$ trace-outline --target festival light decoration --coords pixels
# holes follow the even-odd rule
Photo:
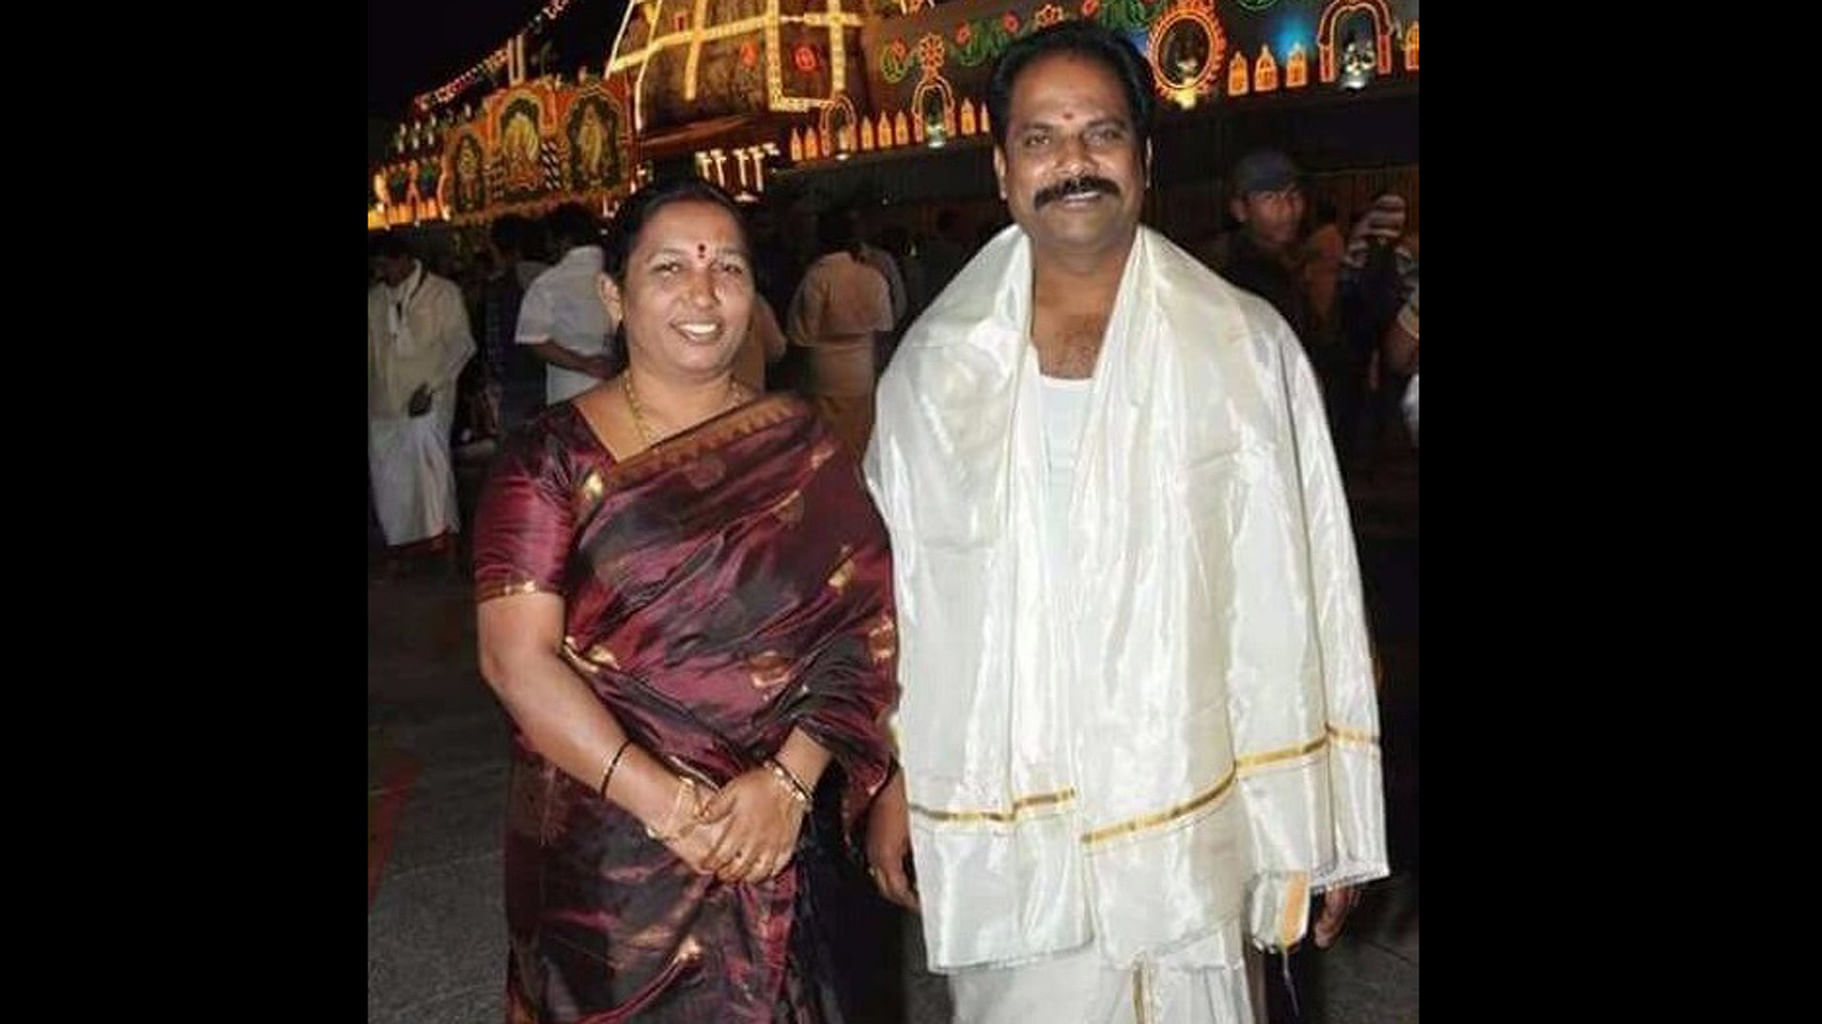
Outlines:
[[[1187,109],[1212,91],[1214,78],[1224,66],[1227,46],[1226,36],[1211,0],[1180,0],[1152,22],[1147,48],[1156,90],[1163,97]],[[1204,45],[1189,43],[1190,34],[1200,31]]]
[[[1389,74],[1392,70],[1390,27],[1392,22],[1392,14],[1385,0],[1332,0],[1320,18],[1316,37],[1318,51],[1320,80],[1325,83],[1336,82],[1339,75],[1339,56],[1336,50],[1334,36],[1337,23],[1342,16],[1354,12],[1363,12],[1369,15],[1373,24],[1376,71],[1380,74]]]
[[[1300,88],[1308,85],[1308,63],[1307,56],[1301,44],[1301,42],[1293,45],[1287,60],[1286,67],[1285,83],[1287,88]]]
[[[1278,88],[1278,69],[1268,46],[1262,45],[1260,55],[1254,66],[1253,77],[1253,88],[1255,93],[1271,92]]]
[[[412,107],[422,113],[447,104],[486,76],[490,76],[505,67],[517,57],[518,63],[523,64],[523,41],[526,35],[542,28],[563,14],[573,0],[551,0],[520,30],[505,43],[482,60],[443,85],[415,97],[412,102]]]

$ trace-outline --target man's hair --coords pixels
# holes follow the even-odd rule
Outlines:
[[[1067,54],[1102,64],[1115,78],[1124,93],[1136,143],[1142,151],[1148,138],[1153,107],[1148,66],[1128,41],[1097,24],[1086,20],[1067,20],[1014,41],[999,57],[992,70],[987,99],[995,145],[1004,150],[1009,121],[1011,96],[1018,76],[1035,61],[1058,54]]]
[[[1339,218],[1335,204],[1328,197],[1317,198],[1314,208],[1314,222],[1319,225],[1336,223]]]
[[[720,206],[729,212],[739,229],[742,244],[750,253],[751,244],[745,219],[739,206],[727,193],[709,181],[693,175],[652,183],[630,195],[617,212],[608,231],[604,247],[604,271],[615,281],[624,287],[626,267],[643,229],[663,207],[679,202],[702,202]]]
[[[846,251],[857,260],[862,258],[863,250],[855,211],[847,208],[837,208],[825,211],[819,215],[817,222],[817,238],[819,250],[822,254]]]
[[[566,250],[580,246],[600,244],[600,234],[597,220],[587,208],[577,203],[564,203],[551,210],[545,219],[548,230],[560,249]]]
[[[532,223],[524,217],[516,214],[505,214],[494,221],[490,228],[490,237],[494,245],[503,252],[508,252],[522,256],[526,253],[527,243]]]
[[[938,232],[947,235],[960,225],[961,216],[959,211],[952,207],[944,207],[937,213],[935,222]]]
[[[901,225],[894,224],[886,227],[879,232],[879,243],[882,248],[896,256],[903,256],[908,254],[911,248],[911,235],[908,229]]]
[[[375,236],[370,244],[370,257],[375,258],[405,259],[414,258],[415,254],[412,248],[401,232],[385,231]]]

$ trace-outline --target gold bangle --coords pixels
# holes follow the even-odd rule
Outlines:
[[[679,786],[671,808],[663,823],[668,827],[677,818],[686,794],[693,794],[695,787],[695,781],[687,776],[679,778]],[[655,830],[648,824],[645,828],[647,836],[656,841],[668,843],[683,835],[687,828],[679,827],[674,831],[664,830]]]
[[[786,787],[793,800],[807,808],[811,802],[811,797],[807,788],[786,768],[774,758],[768,758],[765,762],[773,777]]]
[[[611,759],[598,788],[598,793],[603,800],[607,799],[607,792],[612,776],[625,752],[632,742],[630,737],[623,741]]]

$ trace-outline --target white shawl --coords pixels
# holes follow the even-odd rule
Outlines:
[[[929,963],[937,971],[1033,959],[1093,943],[1115,967],[1146,959],[1181,967],[1237,967],[1242,929],[1258,946],[1283,947],[1303,936],[1309,892],[1387,875],[1374,687],[1353,538],[1316,383],[1293,333],[1265,302],[1226,283],[1157,233],[1139,229],[1104,338],[1078,458],[1067,545],[1077,578],[1052,615],[1043,551],[1044,466],[1037,355],[1030,341],[1030,243],[1015,225],[987,244],[912,327],[880,385],[866,475],[892,536],[903,693],[898,720]]]

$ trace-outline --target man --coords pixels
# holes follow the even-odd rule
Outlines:
[[[1383,356],[1390,370],[1398,374],[1410,376],[1400,404],[1413,447],[1418,447],[1419,403],[1419,290],[1414,287],[1409,298],[1388,330],[1383,349]]]
[[[868,220],[858,206],[851,206],[844,212],[851,222],[853,231],[860,244],[861,259],[879,273],[887,282],[892,318],[894,327],[902,326],[909,310],[909,298],[904,278],[897,263],[892,254],[875,244]]]
[[[544,362],[531,349],[515,344],[520,311],[526,289],[549,266],[526,257],[532,242],[534,223],[523,217],[510,214],[495,219],[488,234],[496,268],[483,286],[482,346],[489,378],[488,389],[497,413],[498,432],[507,433],[534,416],[544,404],[546,389]]]
[[[1310,251],[1302,232],[1306,203],[1297,166],[1280,151],[1266,149],[1245,154],[1233,167],[1230,211],[1242,228],[1232,237],[1225,262],[1211,264],[1228,282],[1265,298],[1292,327],[1321,380],[1331,438],[1346,467],[1353,437],[1357,432],[1368,367],[1367,358],[1344,343],[1343,324],[1333,292],[1341,267],[1341,253],[1334,252],[1334,273],[1327,277],[1327,292],[1323,290],[1324,269],[1306,264]]]
[[[930,297],[924,268],[915,251],[912,235],[909,229],[903,225],[896,224],[887,227],[879,233],[880,246],[890,255],[902,275],[908,307],[906,314],[907,319],[919,313]],[[901,320],[899,326],[909,326]]]
[[[476,350],[460,291],[451,280],[427,272],[400,236],[387,232],[376,239],[372,250],[379,283],[370,288],[368,303],[369,411],[370,472],[377,515],[396,568],[404,556],[420,552],[454,554],[453,535],[459,528],[455,481],[450,458],[450,434],[455,414],[458,376]]]
[[[1351,420],[1343,421],[1352,427],[1337,443],[1345,462],[1354,454],[1362,423],[1371,445],[1366,454],[1376,454],[1387,397],[1367,375],[1384,338],[1410,291],[1407,282],[1415,278],[1415,261],[1402,242],[1406,220],[1406,203],[1397,193],[1385,192],[1376,196],[1356,226],[1343,262],[1339,301],[1344,338],[1342,347],[1351,366],[1359,366],[1358,384],[1349,395]],[[1370,464],[1369,459],[1352,460]]]
[[[1232,170],[1230,212],[1242,229],[1230,236],[1223,259],[1213,267],[1229,282],[1268,300],[1305,343],[1313,319],[1309,299],[1301,282],[1302,263],[1301,230],[1307,204],[1300,182],[1300,171],[1290,159],[1277,150],[1257,150],[1242,157]]]
[[[912,327],[879,387],[878,425],[865,470],[893,540],[902,698],[896,723],[903,769],[881,793],[869,818],[868,858],[883,894],[922,911],[929,966],[950,976],[960,1022],[1246,1022],[1254,1018],[1243,949],[1332,942],[1353,899],[1351,885],[1387,875],[1375,695],[1348,515],[1312,375],[1292,331],[1266,303],[1226,283],[1139,220],[1148,171],[1149,82],[1143,62],[1124,40],[1089,22],[1069,21],[1013,42],[995,67],[989,94],[997,184],[1017,226],[992,239]],[[915,864],[915,892],[904,864],[907,833]],[[1310,893],[1325,894],[1313,925]]]
[[[565,401],[618,373],[621,360],[609,350],[615,327],[597,293],[597,281],[603,270],[604,256],[595,219],[584,206],[571,203],[556,207],[546,219],[555,250],[563,254],[557,263],[533,281],[521,303],[515,342],[526,346],[547,364],[545,396],[547,405]]]
[[[947,286],[965,263],[972,248],[967,239],[966,228],[958,211],[951,207],[944,207],[936,215],[935,234],[920,242],[919,249],[928,294],[934,294]]]
[[[819,258],[808,267],[787,311],[785,330],[790,343],[801,351],[802,373],[797,389],[809,398],[857,460],[864,454],[872,429],[878,336],[892,330],[893,318],[887,282],[866,260],[853,218],[840,211],[825,211],[817,220]]]
[[[1332,201],[1324,198],[1315,203],[1314,229],[1303,243],[1304,256],[1302,261],[1305,290],[1309,298],[1311,312],[1320,329],[1337,323],[1339,278],[1347,243],[1346,237],[1339,227],[1338,211]]]

